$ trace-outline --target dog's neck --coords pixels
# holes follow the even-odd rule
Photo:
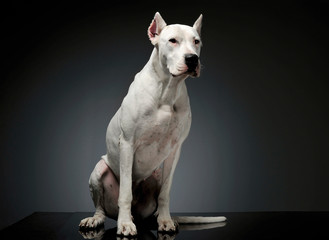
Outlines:
[[[158,51],[155,46],[151,55],[150,59],[148,63],[149,70],[154,72],[156,77],[154,80],[158,86],[161,91],[158,91],[157,97],[159,101],[159,105],[166,105],[173,106],[176,102],[180,95],[182,86],[186,83],[184,80],[188,77],[187,75],[173,76],[169,71],[166,66],[162,66]]]

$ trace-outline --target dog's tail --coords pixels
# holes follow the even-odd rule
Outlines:
[[[226,217],[222,216],[207,217],[195,216],[172,216],[173,220],[178,222],[180,224],[197,224],[210,223],[214,223],[223,222],[227,220]]]

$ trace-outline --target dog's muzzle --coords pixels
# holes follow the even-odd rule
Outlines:
[[[199,57],[195,54],[186,54],[185,57],[185,63],[188,68],[188,71],[186,72],[192,73],[196,72],[196,69],[198,65],[199,61]]]

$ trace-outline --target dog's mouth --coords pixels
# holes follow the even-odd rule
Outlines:
[[[195,69],[191,69],[186,67],[186,68],[182,70],[183,69],[177,70],[177,73],[172,73],[170,74],[174,77],[177,77],[185,75],[193,77],[199,77],[200,73],[200,69],[199,64]]]
[[[199,70],[198,72],[195,68],[194,70],[189,70],[185,73],[188,75],[192,77],[198,77],[199,75]]]
[[[191,72],[193,71],[187,71],[179,74],[170,74],[174,77],[179,77],[185,75],[187,75],[193,77],[197,77],[198,75],[196,71]]]

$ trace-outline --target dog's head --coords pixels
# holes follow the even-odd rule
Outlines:
[[[153,45],[158,49],[161,66],[168,69],[169,73],[173,76],[189,75],[193,77],[198,77],[200,74],[200,52],[202,44],[201,39],[202,13],[200,16],[194,23],[193,27],[179,24],[167,25],[159,13],[157,12],[148,29],[148,35]]]

